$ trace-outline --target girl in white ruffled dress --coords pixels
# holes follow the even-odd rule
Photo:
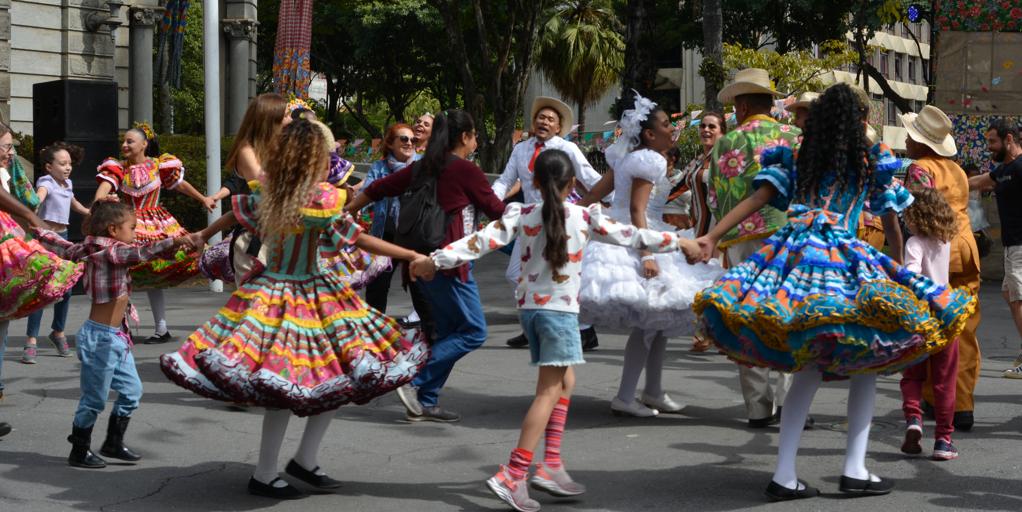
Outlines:
[[[606,327],[631,329],[626,347],[622,376],[617,395],[610,404],[613,413],[644,417],[654,416],[661,412],[678,412],[684,407],[664,393],[661,381],[663,364],[668,337],[692,334],[695,329],[694,317],[690,310],[695,294],[711,284],[722,271],[717,263],[689,265],[680,253],[657,254],[594,242],[583,258],[580,321]],[[636,95],[635,109],[625,111],[619,124],[623,133],[606,153],[608,162],[614,170],[614,201],[608,215],[617,221],[655,230],[670,231],[674,228],[663,222],[663,208],[671,188],[667,175],[667,161],[661,154],[674,145],[673,128],[665,112],[648,99]],[[637,383],[644,367],[646,371],[646,384],[640,400],[636,400]]]

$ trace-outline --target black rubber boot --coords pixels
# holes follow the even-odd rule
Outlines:
[[[123,442],[124,434],[130,421],[130,417],[124,416],[117,416],[111,415],[109,421],[107,437],[100,450],[100,454],[107,457],[122,460],[134,462],[140,460],[142,457],[125,446]]]
[[[75,467],[90,468],[102,468],[106,467],[106,462],[101,458],[95,455],[90,449],[92,431],[92,427],[86,429],[73,426],[72,433],[67,439],[72,445],[72,449],[68,459],[68,464]]]

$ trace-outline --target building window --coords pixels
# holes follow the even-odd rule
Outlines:
[[[902,72],[902,66],[903,58],[901,54],[896,53],[894,61],[894,70],[895,80],[903,81]]]
[[[916,61],[915,57],[909,56],[907,60],[908,72],[908,78],[911,83],[916,83]]]
[[[888,52],[882,51],[880,54],[879,66],[879,70],[885,78],[889,78],[889,57]]]
[[[896,125],[898,117],[897,116],[897,109],[893,101],[889,99],[885,100],[887,107],[887,118],[885,122],[886,125]]]

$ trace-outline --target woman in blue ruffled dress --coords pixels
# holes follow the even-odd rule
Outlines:
[[[781,146],[762,155],[763,169],[755,179],[756,192],[719,221],[707,236],[698,239],[706,259],[721,235],[767,203],[788,212],[789,223],[768,239],[757,253],[736,266],[696,297],[694,308],[707,335],[734,361],[796,373],[782,413],[777,467],[765,495],[775,501],[814,497],[820,492],[796,477],[795,457],[809,407],[822,380],[849,378],[848,437],[840,490],[849,495],[876,495],[889,493],[894,484],[866,471],[865,460],[869,426],[873,416],[876,374],[896,372],[941,349],[961,331],[977,300],[965,290],[951,290],[899,265],[902,248],[896,214],[912,203],[912,197],[892,175],[900,165],[888,147],[881,144],[870,147],[865,131],[869,102],[862,91],[840,83],[827,90],[813,105],[799,154]],[[867,200],[872,213],[882,217],[893,259],[856,238],[855,231]]]

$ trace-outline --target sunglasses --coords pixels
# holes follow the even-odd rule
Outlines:
[[[406,143],[413,142],[414,138],[413,137],[405,136],[398,136],[396,139],[402,143]]]

